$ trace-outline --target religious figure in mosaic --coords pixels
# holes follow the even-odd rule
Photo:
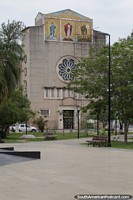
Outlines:
[[[68,23],[64,25],[64,30],[67,38],[70,38],[72,31],[72,25],[69,24],[71,23]]]
[[[83,24],[81,27],[81,32],[84,38],[87,34],[87,29],[85,25]]]
[[[55,35],[55,31],[56,27],[54,23],[52,22],[50,26],[50,37],[55,37],[54,33]]]

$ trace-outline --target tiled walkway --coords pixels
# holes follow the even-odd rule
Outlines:
[[[31,143],[14,144],[15,149],[19,151],[24,150],[28,151],[33,150],[37,150],[41,151],[41,160],[32,160],[25,158],[4,155],[0,155],[0,179],[1,183],[0,190],[0,199],[3,200],[73,200],[76,194],[126,194],[133,195],[133,151],[125,150],[121,150],[102,147],[90,147],[80,144],[86,141],[86,139],[75,139],[77,140],[54,141],[47,141]],[[5,144],[1,144],[1,146],[9,146]]]

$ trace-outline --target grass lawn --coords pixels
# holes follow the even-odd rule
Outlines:
[[[113,148],[126,149],[133,150],[133,143],[132,140],[131,142],[129,138],[127,143],[126,143],[123,141],[111,141],[111,148]],[[84,145],[88,146],[88,143],[82,143],[82,145]],[[97,145],[96,148],[99,148]],[[91,147],[93,146],[91,145],[90,145]],[[108,148],[107,146],[106,148]]]
[[[35,142],[44,141],[44,137],[43,133],[39,132],[33,132],[31,133],[32,132],[28,133],[28,135],[30,134],[35,136],[35,138],[21,138],[22,135],[25,135],[25,133],[9,133],[8,137],[5,140],[4,138],[4,143],[12,143],[31,142]],[[128,149],[133,149],[133,143],[130,139],[129,137],[127,144],[122,141],[112,141],[111,143],[111,147],[115,148]],[[78,135],[77,132],[60,133],[58,132],[59,133],[55,133],[56,137],[57,140],[72,139],[76,139]],[[80,133],[80,138],[86,138],[91,137],[94,135],[92,134],[87,135],[86,133],[85,133]],[[82,144],[85,145],[87,145],[87,143]]]
[[[2,139],[4,140],[4,143],[14,143],[25,142],[36,141],[40,141],[44,140],[43,135],[42,133],[28,133],[28,136],[30,134],[35,136],[37,138],[28,138],[24,139],[26,138],[22,138],[20,137],[26,134],[24,133],[9,133],[9,134],[6,139]]]
[[[36,137],[34,138],[22,138],[20,137],[26,134],[24,133],[20,133],[21,132],[17,133],[9,133],[8,137],[6,139],[2,139],[4,140],[4,143],[12,143],[25,142],[29,142],[33,141],[36,142],[40,141],[44,141],[44,134],[40,132],[30,132],[26,135],[33,135]],[[58,140],[69,139],[73,139],[77,138],[77,132],[71,132],[73,133],[67,132],[69,133],[55,133],[57,141]],[[89,135],[89,136],[85,133],[80,133],[80,138],[86,137],[90,137],[93,135]]]
[[[129,142],[126,143],[125,143],[121,141],[113,141],[111,144],[112,147],[115,148],[128,149],[133,149],[133,142],[130,142],[130,140],[128,139]]]

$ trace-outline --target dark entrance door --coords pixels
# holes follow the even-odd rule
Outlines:
[[[63,123],[64,129],[73,129],[74,127],[74,110],[64,110],[63,113]]]

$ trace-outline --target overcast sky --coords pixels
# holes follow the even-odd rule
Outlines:
[[[70,9],[92,19],[93,19],[93,28],[100,31],[108,33],[111,35],[111,43],[117,42],[119,38],[124,38],[128,36],[132,32],[133,26],[133,0],[0,0],[0,24],[2,24],[2,22],[6,22],[7,24],[8,18],[11,22],[13,20],[25,22],[23,23],[27,26],[31,26],[34,25],[34,20],[38,13],[39,12],[45,14],[57,11],[66,9]]]

